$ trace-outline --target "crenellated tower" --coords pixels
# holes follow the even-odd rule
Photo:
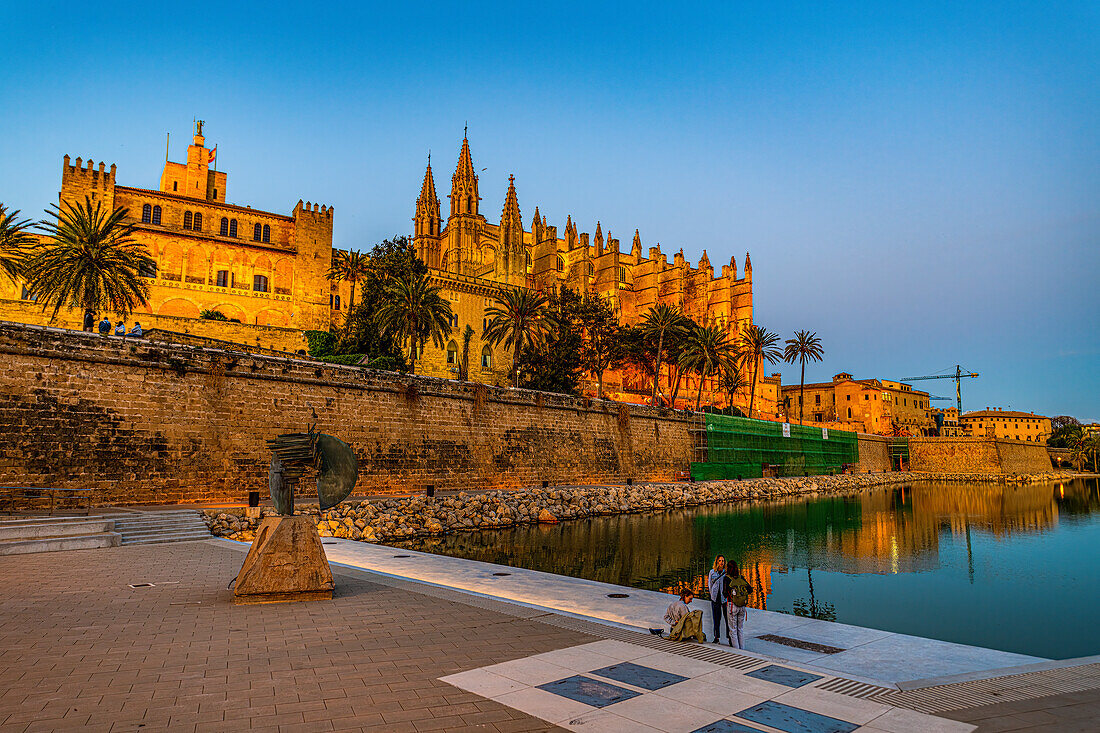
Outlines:
[[[417,200],[414,220],[414,246],[418,256],[428,267],[438,269],[440,265],[440,237],[442,222],[440,208],[440,201],[437,195],[429,156],[420,194]]]

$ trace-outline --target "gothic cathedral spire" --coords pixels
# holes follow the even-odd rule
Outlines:
[[[455,173],[452,178],[452,191],[450,195],[450,215],[465,214],[478,215],[480,197],[478,193],[478,178],[474,171],[468,140],[464,135],[460,154]]]
[[[440,203],[436,190],[429,155],[428,162],[420,193],[417,200],[414,220],[414,245],[418,256],[428,267],[439,268],[439,239],[441,222]]]
[[[526,250],[523,239],[523,227],[514,180],[514,175],[510,175],[508,189],[502,211],[499,228],[499,248],[496,263],[496,270],[503,276],[504,282],[524,284],[526,276]]]

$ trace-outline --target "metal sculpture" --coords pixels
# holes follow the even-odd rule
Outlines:
[[[311,426],[306,433],[293,433],[280,435],[267,443],[273,454],[269,474],[269,490],[276,510],[282,515],[294,515],[294,489],[305,473],[311,469],[317,471],[317,487],[320,509],[324,510],[335,506],[349,496],[357,481],[358,465],[354,452],[349,445],[330,435],[315,432]]]

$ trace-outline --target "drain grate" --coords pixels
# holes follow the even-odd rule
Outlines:
[[[504,572],[495,572],[491,575],[501,577],[510,576],[511,574],[512,573]]]
[[[840,678],[834,678],[814,686],[820,689],[857,698],[875,698],[879,695],[892,691],[890,689],[876,685]]]
[[[139,583],[135,584],[129,584],[129,587],[134,589],[141,588],[155,587],[155,584],[151,583]]]
[[[759,639],[791,647],[823,654],[833,654],[845,651],[845,649],[823,644],[801,640],[774,634],[759,635]]]

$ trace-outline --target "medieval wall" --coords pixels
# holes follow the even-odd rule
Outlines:
[[[860,433],[858,437],[858,454],[859,458],[858,465],[855,470],[862,473],[892,471],[888,450],[889,440],[885,437]]]
[[[441,489],[481,489],[537,484],[544,480],[557,484],[671,478],[688,467],[692,447],[686,420],[643,407],[627,407],[559,396],[271,357],[230,355],[217,351],[6,323],[0,325],[0,484],[94,488],[96,503],[143,503],[243,499],[249,490],[266,491],[269,452],[263,441],[280,433],[301,431],[314,422],[318,430],[339,436],[354,447],[361,465],[357,493],[417,490],[430,483]]]
[[[909,439],[910,470],[937,473],[1020,474],[1048,472],[1053,468],[1045,446],[1041,444],[980,438],[955,438],[913,437]]]

